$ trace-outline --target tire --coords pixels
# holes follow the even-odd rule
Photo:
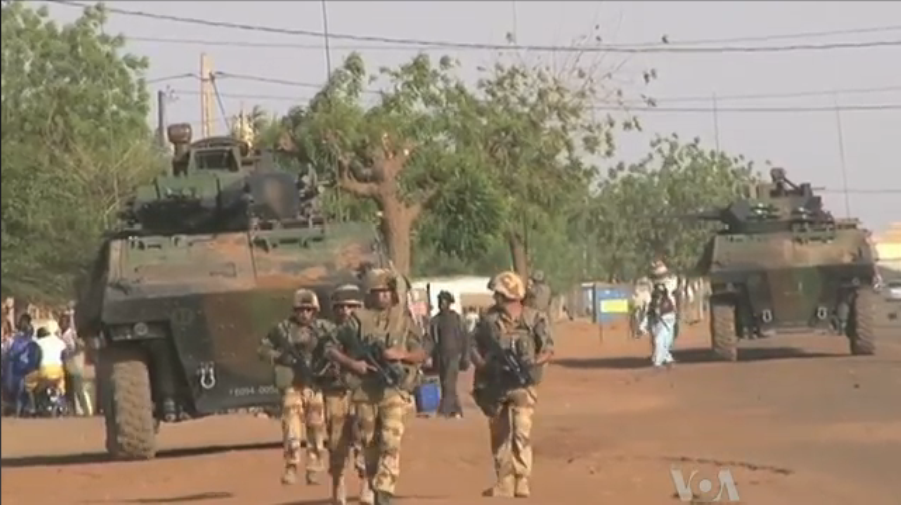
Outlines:
[[[738,355],[738,336],[736,331],[735,318],[735,307],[730,303],[719,301],[711,304],[710,315],[710,327],[712,347],[715,357],[721,360],[732,362],[737,361]]]
[[[856,294],[852,307],[848,335],[851,355],[858,356],[874,355],[876,347],[877,313],[880,302],[879,295],[874,291],[862,287]]]
[[[110,456],[116,459],[137,460],[153,458],[156,454],[154,409],[148,368],[144,354],[140,348],[130,347],[112,348],[103,349],[101,361],[105,383],[104,406],[104,415],[106,427],[106,449]]]

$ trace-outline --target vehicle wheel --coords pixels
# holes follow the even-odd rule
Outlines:
[[[710,326],[712,345],[713,351],[717,358],[727,361],[736,361],[738,352],[738,338],[736,330],[735,317],[735,307],[730,303],[720,301],[711,303],[710,320]]]
[[[850,344],[851,355],[872,355],[875,351],[875,346],[877,323],[877,311],[880,301],[877,293],[869,289],[863,288],[857,292],[852,306],[848,328],[848,336]]]
[[[155,423],[151,388],[148,368],[144,354],[140,348],[130,347],[112,348],[104,349],[100,360],[104,377],[104,413],[106,428],[106,450],[114,459],[152,459],[155,455]]]

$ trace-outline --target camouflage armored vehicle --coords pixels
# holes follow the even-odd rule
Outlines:
[[[89,281],[81,293],[75,315],[80,333],[91,337],[98,353],[98,386],[106,423],[107,451],[116,458],[152,458],[155,453],[155,435],[160,422],[174,422],[237,410],[275,406],[279,403],[270,367],[260,361],[255,351],[264,333],[289,312],[291,294],[300,287],[313,288],[323,301],[336,284],[356,281],[368,268],[384,265],[374,226],[360,223],[325,223],[316,211],[317,184],[276,168],[271,153],[254,149],[249,141],[228,137],[205,138],[192,143],[190,125],[171,125],[166,133],[175,149],[171,175],[157,177],[151,184],[137,188],[136,195],[121,214],[121,226],[111,232],[98,253]]]
[[[724,226],[707,244],[699,266],[700,272],[710,278],[710,321],[713,350],[721,359],[736,361],[738,340],[794,331],[827,330],[848,336],[852,355],[869,355],[875,351],[876,310],[880,301],[875,285],[877,277],[874,249],[867,230],[860,227],[857,220],[835,218],[823,208],[822,202],[808,183],[797,185],[786,178],[784,169],[771,170],[771,182],[756,184],[747,198],[736,201],[727,207],[695,215],[697,219],[720,221]]]

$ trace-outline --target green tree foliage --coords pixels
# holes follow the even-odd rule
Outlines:
[[[446,57],[435,63],[427,55],[419,55],[395,69],[384,68],[375,73],[368,72],[360,55],[351,54],[333,74],[324,89],[315,96],[307,106],[295,108],[282,121],[288,132],[291,148],[302,162],[335,182],[339,194],[372,202],[379,213],[379,221],[388,251],[398,270],[410,273],[412,240],[416,222],[425,207],[452,191],[465,191],[468,186],[461,182],[479,163],[457,149],[457,139],[471,132],[471,125],[478,122],[476,103],[469,91],[455,75],[456,62]],[[374,94],[366,88],[378,84],[385,90]],[[448,195],[444,205],[448,210],[454,197]],[[471,250],[479,244],[468,244]]]
[[[141,77],[148,61],[123,53],[124,38],[103,34],[105,15],[102,7],[89,7],[76,22],[61,26],[49,20],[46,9],[33,10],[19,1],[2,7],[2,200],[2,272],[4,293],[46,299],[67,296],[72,280],[94,254],[101,231],[113,221],[121,199],[133,187],[161,168],[147,124],[149,97]]]
[[[688,271],[695,265],[712,230],[711,226],[686,218],[690,214],[704,209],[726,205],[735,198],[741,196],[756,177],[752,163],[743,158],[704,148],[698,139],[683,143],[676,135],[655,139],[651,145],[651,153],[637,163],[629,165],[621,164],[609,171],[608,177],[593,199],[594,208],[587,225],[594,255],[592,263],[600,268],[594,272],[612,280],[627,280],[645,274],[652,260],[660,258],[679,271]]]
[[[295,157],[336,182],[334,195],[344,195],[343,216],[363,220],[378,211],[391,256],[399,269],[424,274],[489,273],[511,265],[524,276],[533,268],[542,268],[562,285],[597,277],[625,279],[642,273],[652,258],[662,256],[682,270],[697,258],[710,229],[673,218],[703,205],[722,205],[752,175],[746,161],[704,149],[696,142],[682,143],[675,137],[656,140],[648,157],[632,165],[619,164],[603,181],[598,165],[614,156],[616,134],[641,129],[637,119],[627,114],[599,113],[597,104],[624,105],[625,92],[612,84],[611,73],[577,58],[569,68],[516,60],[484,69],[475,86],[466,86],[456,75],[456,64],[446,57],[436,63],[421,54],[406,64],[370,75],[358,54],[350,56],[308,106],[295,108],[282,121]],[[651,70],[642,74],[645,84],[657,76]],[[507,248],[506,262],[498,253],[501,246]],[[411,258],[414,245],[418,258]]]
[[[517,62],[507,64],[498,62],[478,83],[484,118],[479,134],[470,137],[477,140],[494,186],[503,201],[503,235],[509,246],[514,267],[524,277],[529,271],[529,236],[543,235],[543,241],[564,238],[558,232],[565,226],[560,217],[581,214],[588,198],[592,182],[597,179],[598,171],[594,163],[615,153],[614,132],[617,127],[638,128],[637,120],[630,118],[624,123],[618,123],[612,115],[600,114],[595,107],[604,100],[619,101],[623,94],[620,90],[607,90],[594,65],[558,70],[549,65]]]

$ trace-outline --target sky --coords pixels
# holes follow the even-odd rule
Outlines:
[[[617,159],[631,161],[643,156],[653,136],[676,133],[683,138],[699,137],[706,145],[754,160],[763,169],[766,162],[787,168],[790,179],[824,188],[826,205],[839,217],[859,217],[867,227],[878,231],[901,219],[901,159],[896,152],[901,133],[901,45],[812,51],[604,54],[599,64],[618,69],[615,78],[629,98],[644,92],[657,100],[659,110],[639,113],[645,131],[621,137]],[[570,46],[577,38],[598,33],[610,45],[654,44],[665,36],[674,47],[681,41],[710,41],[695,47],[815,45],[852,42],[901,41],[901,2],[545,2],[541,1],[463,2],[328,2],[326,6],[329,33],[434,41],[503,44],[507,33],[513,32],[519,45]],[[228,116],[258,104],[276,113],[305,102],[326,78],[328,65],[323,37],[247,31],[112,14],[106,31],[129,36],[128,51],[150,57],[149,79],[163,79],[150,87],[169,91],[168,121],[198,123],[200,116],[199,83],[196,78],[165,79],[169,76],[199,72],[200,53],[207,53],[216,71],[288,82],[276,83],[222,77],[217,84]],[[260,26],[324,32],[323,2],[182,2],[118,1],[111,5],[123,9]],[[331,40],[331,64],[336,67],[351,50],[359,50],[370,68],[403,64],[420,50],[397,44]],[[475,79],[478,65],[489,64],[497,58],[497,50],[430,49],[429,54],[454,56],[462,62],[465,78]],[[49,3],[52,18],[65,22],[77,18],[81,9]],[[560,54],[521,51],[519,56],[532,61],[564,61]],[[648,86],[642,85],[641,73],[653,67],[659,77]],[[816,32],[884,28],[877,31],[823,36]],[[835,107],[886,106],[895,108],[835,111]],[[180,39],[176,44],[157,39]]]

